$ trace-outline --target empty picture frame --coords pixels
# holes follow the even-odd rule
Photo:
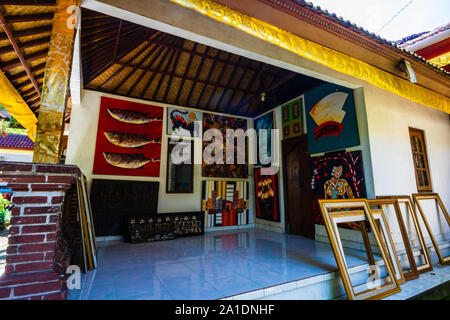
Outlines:
[[[371,213],[375,221],[378,221],[380,226],[378,230],[380,232],[383,244],[386,246],[386,250],[390,256],[399,284],[402,284],[406,282],[402,268],[400,263],[395,245],[393,240],[391,236],[391,231],[390,231],[387,218],[383,208],[384,200],[368,200],[370,207],[374,206],[379,208],[377,209],[371,209]],[[392,202],[395,203],[395,201]]]
[[[414,203],[418,208],[423,220],[432,242],[439,259],[439,260],[442,265],[446,265],[450,264],[450,256],[443,257],[442,253],[436,240],[433,234],[427,218],[420,201],[425,200],[434,200],[441,210],[446,220],[448,225],[450,226],[450,218],[448,213],[438,193],[428,193],[426,194],[413,194]]]
[[[410,255],[414,258],[414,252],[412,251],[411,240],[409,236],[407,231],[405,222],[404,222],[400,207],[400,204],[405,204],[407,209],[406,214],[411,216],[411,217],[415,231],[416,231],[421,251],[424,258],[424,263],[420,265],[416,265],[415,259],[413,259],[414,267],[417,271],[418,275],[419,274],[430,271],[433,269],[430,258],[420,225],[419,226],[418,217],[416,211],[410,196],[377,196],[377,199],[394,199],[397,203],[397,210],[395,210],[397,218],[398,223],[401,231],[403,240],[410,264],[413,270],[413,266],[411,263]],[[404,273],[406,281],[417,278],[418,277],[408,273]],[[407,252],[410,250],[410,253]]]
[[[371,300],[380,299],[396,293],[400,291],[400,286],[396,276],[394,268],[386,250],[382,243],[380,234],[370,211],[369,205],[365,199],[340,199],[338,200],[318,200],[319,206],[321,210],[326,228],[329,236],[333,251],[335,257],[348,299],[353,300]],[[369,288],[361,292],[356,293],[352,284],[346,260],[342,243],[338,229],[338,223],[360,222],[361,221],[368,221],[375,240],[388,274],[388,281],[385,283],[374,288]]]

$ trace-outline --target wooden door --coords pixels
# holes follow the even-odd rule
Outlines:
[[[302,136],[282,141],[282,147],[284,167],[285,213],[286,233],[299,235],[314,239],[315,231],[312,202],[311,176],[310,167],[310,158],[307,152],[307,139],[306,134]]]

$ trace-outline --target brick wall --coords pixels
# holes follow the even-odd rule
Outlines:
[[[62,235],[60,225],[65,192],[76,180],[81,174],[77,166],[14,163],[0,163],[0,184],[14,190],[12,200],[13,206],[8,242],[5,273],[0,279],[0,299],[28,299],[32,300],[53,299],[66,299],[67,291],[65,284],[65,271],[70,261],[70,251]]]

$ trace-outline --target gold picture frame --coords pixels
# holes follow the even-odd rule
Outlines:
[[[412,219],[414,228],[415,228],[419,241],[420,249],[423,253],[425,263],[419,266],[416,265],[415,261],[413,261],[415,270],[416,269],[419,274],[424,273],[433,270],[433,268],[427,247],[424,238],[422,230],[419,224],[418,216],[410,196],[403,196],[377,196],[377,199],[392,199],[396,201],[398,207],[398,211],[396,211],[397,219],[402,235],[404,239],[405,245],[406,250],[408,251],[408,246],[411,251],[412,256],[413,255],[412,248],[410,244],[411,242],[409,238],[403,218],[401,214],[400,204],[406,204],[407,214],[409,213]],[[405,273],[405,277],[407,281],[418,277],[409,278]],[[405,239],[408,239],[406,244]]]
[[[381,237],[373,217],[371,213],[369,205],[366,199],[342,199],[338,200],[317,200],[322,214],[333,251],[345,289],[347,296],[349,300],[374,300],[383,298],[401,291],[391,260],[382,242]],[[368,221],[380,253],[388,274],[389,281],[386,283],[375,288],[370,288],[356,294],[352,285],[347,263],[345,257],[342,242],[338,230],[338,223],[358,222],[361,221]]]
[[[436,203],[440,208],[449,226],[450,226],[450,218],[448,213],[438,193],[428,193],[424,194],[413,194],[414,203],[418,208],[424,222],[426,228],[430,237],[441,264],[444,265],[450,265],[450,256],[444,257],[443,256],[438,244],[433,234],[430,226],[427,219],[424,211],[420,203],[420,200],[435,200]]]
[[[379,221],[380,226],[379,230],[381,235],[382,242],[384,244],[393,264],[398,281],[400,285],[406,282],[405,276],[400,263],[395,245],[393,240],[391,236],[391,232],[389,228],[388,222],[383,206],[386,205],[386,200],[368,200],[369,206],[375,206],[379,208],[375,209],[371,209],[371,213],[375,221]],[[398,210],[395,206],[395,201],[388,201],[388,204],[394,204],[395,210]]]

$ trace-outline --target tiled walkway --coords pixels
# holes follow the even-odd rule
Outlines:
[[[336,271],[337,268],[332,251],[329,245],[301,237],[260,230],[245,230],[208,233],[204,236],[181,238],[169,241],[140,244],[117,243],[99,248],[99,268],[83,277],[83,288],[79,290],[70,290],[69,299],[187,299],[218,299],[291,281]],[[353,250],[346,250],[347,261],[350,267],[366,263],[365,252]]]

